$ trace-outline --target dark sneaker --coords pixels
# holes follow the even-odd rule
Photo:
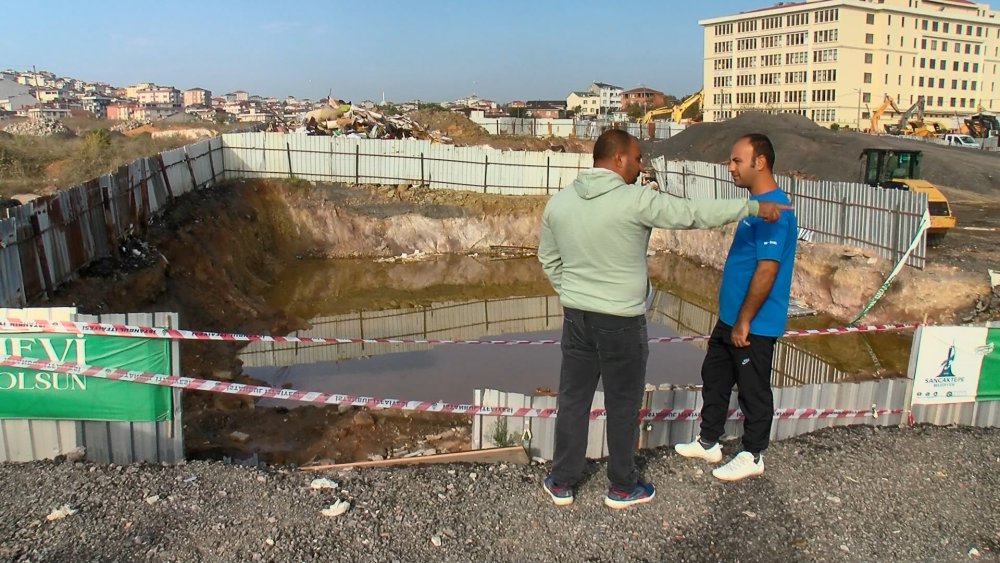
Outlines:
[[[574,500],[572,488],[569,486],[557,484],[549,474],[543,479],[543,487],[550,497],[555,505],[560,506],[565,506],[573,503]]]
[[[655,488],[652,483],[638,481],[631,491],[623,490],[613,485],[609,487],[609,490],[604,502],[609,507],[615,509],[623,509],[631,506],[648,502],[652,500],[655,496]]]

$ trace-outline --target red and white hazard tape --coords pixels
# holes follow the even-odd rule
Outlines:
[[[0,330],[29,331],[93,335],[136,337],[178,340],[205,340],[212,341],[334,344],[464,344],[497,345],[544,345],[559,344],[560,340],[454,340],[420,339],[306,337],[286,336],[254,335],[200,331],[103,323],[91,323],[67,321],[31,320],[0,318]],[[917,328],[915,323],[892,323],[851,326],[817,329],[789,330],[784,333],[785,337],[903,330]],[[706,335],[693,336],[661,337],[649,339],[649,343],[662,343],[704,341],[710,338]]]
[[[191,390],[332,405],[348,405],[373,408],[442,413],[533,418],[555,418],[557,409],[517,408],[402,400],[315,392],[250,385],[111,368],[6,355],[0,355],[0,365],[15,368],[80,375],[105,379],[148,384]],[[856,418],[902,413],[902,409],[873,409],[864,410],[799,408],[775,410],[774,418],[783,419]],[[643,421],[692,421],[700,418],[700,412],[691,409],[644,410],[639,413]],[[590,412],[590,418],[594,420],[607,418],[605,409],[597,409]],[[741,420],[743,415],[737,410],[730,410],[729,420]]]

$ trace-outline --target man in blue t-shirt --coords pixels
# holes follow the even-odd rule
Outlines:
[[[767,223],[751,216],[739,221],[724,268],[719,297],[719,319],[711,335],[706,356],[702,366],[703,396],[701,434],[694,442],[675,445],[675,450],[683,456],[704,459],[714,463],[721,461],[722,453],[718,441],[723,434],[733,385],[737,385],[739,405],[744,417],[743,449],[728,463],[713,470],[713,476],[722,480],[732,481],[763,474],[763,463],[761,453],[768,445],[774,409],[770,378],[775,342],[785,331],[798,229],[794,211],[789,207],[776,222]],[[773,175],[774,148],[767,136],[760,134],[749,134],[740,138],[732,147],[729,169],[735,184],[748,189],[752,200],[790,204],[788,197],[777,185]]]

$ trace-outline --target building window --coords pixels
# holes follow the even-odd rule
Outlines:
[[[928,30],[928,22],[925,18],[922,22],[921,26],[922,30]]]
[[[864,73],[863,78],[863,82],[869,85],[872,81],[872,73]]]
[[[865,53],[864,58],[865,65],[866,64],[872,64],[873,62],[873,54],[871,53]]]
[[[837,49],[821,49],[813,52],[813,62],[817,63],[824,62],[836,62],[838,53]]]
[[[836,82],[836,69],[825,69],[813,71],[812,78],[813,82]]]
[[[804,64],[808,63],[808,52],[803,51],[803,52],[790,53],[786,53],[786,62],[785,64],[789,65],[800,64]]]
[[[863,93],[862,98],[862,102],[865,103],[870,103],[871,101],[871,93]]]
[[[874,44],[874,34],[868,33],[870,34],[866,34],[865,39],[866,44]]]
[[[875,21],[875,15],[872,13],[868,13],[870,14],[866,14],[866,23],[870,25],[874,25]]]
[[[804,45],[806,42],[807,36],[806,32],[798,32],[786,35],[786,44],[790,46],[799,45]]]
[[[836,121],[836,109],[817,109],[811,111],[811,116],[814,121],[819,122],[832,122]]]
[[[939,23],[938,21],[934,21],[933,23],[932,21],[932,31],[935,32],[939,31]]]
[[[783,35],[773,35],[769,36],[761,37],[761,48],[779,48],[783,46]]]
[[[961,34],[962,34],[963,29],[963,25],[961,24],[956,24],[956,33],[960,35]]]
[[[808,25],[808,13],[798,13],[786,16],[786,26],[790,27],[793,26]]]
[[[837,41],[838,37],[838,29],[830,29],[828,30],[819,30],[814,32],[814,36],[813,43],[821,43],[832,42]]]
[[[839,9],[828,9],[826,10],[820,10],[815,12],[814,23],[825,23],[838,21],[839,17]]]
[[[919,87],[924,87],[925,83],[925,78],[921,76],[920,78],[919,76],[918,83]]]

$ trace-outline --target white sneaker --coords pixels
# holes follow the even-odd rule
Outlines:
[[[763,460],[762,455],[759,460],[755,463],[753,454],[746,451],[741,451],[728,463],[713,470],[712,475],[720,480],[729,481],[737,481],[749,477],[758,476],[762,474],[764,470]]]
[[[722,459],[721,445],[717,443],[710,448],[705,449],[700,442],[700,437],[691,443],[676,444],[674,448],[677,453],[685,457],[692,458],[702,459],[712,463],[719,463]]]

